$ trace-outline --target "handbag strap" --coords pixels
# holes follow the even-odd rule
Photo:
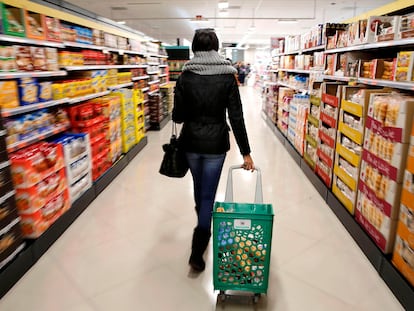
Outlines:
[[[177,128],[177,126],[176,122],[172,121],[172,136],[173,136],[177,137],[178,133]]]

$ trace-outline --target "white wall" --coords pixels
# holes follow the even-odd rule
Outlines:
[[[244,61],[247,65],[247,63],[253,64],[255,63],[256,55],[256,49],[246,49],[244,55]]]

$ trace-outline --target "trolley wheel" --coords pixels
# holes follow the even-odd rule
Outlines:
[[[253,303],[256,304],[258,303],[261,296],[261,295],[260,293],[256,293],[255,295],[254,293],[253,299]]]
[[[221,302],[225,302],[226,298],[225,291],[221,290],[220,289],[219,295],[219,299]]]

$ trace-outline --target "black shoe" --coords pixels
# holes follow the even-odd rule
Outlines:
[[[193,270],[197,272],[201,272],[205,270],[205,262],[202,256],[197,256],[193,254],[190,256],[189,263],[189,264]]]
[[[190,258],[189,263],[193,270],[198,271],[196,272],[201,272],[205,270],[205,262],[203,258],[203,255],[208,245],[211,234],[209,231],[196,227],[194,230],[192,242],[192,250]]]

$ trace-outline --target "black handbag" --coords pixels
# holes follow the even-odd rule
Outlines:
[[[164,175],[169,177],[180,178],[185,176],[189,168],[187,160],[184,152],[180,147],[180,143],[177,134],[177,129],[176,124],[177,123],[173,122],[172,127],[172,134],[169,143],[163,145],[162,147],[164,154],[162,162],[159,171],[160,174]]]

